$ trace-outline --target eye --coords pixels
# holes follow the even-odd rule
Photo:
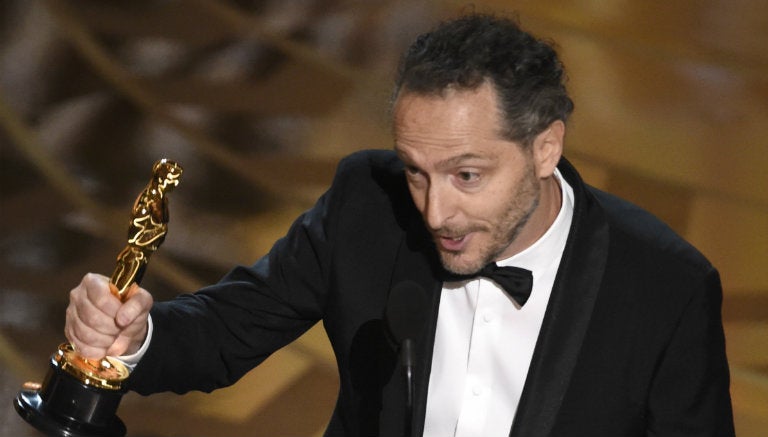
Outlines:
[[[424,175],[422,171],[417,167],[410,165],[406,165],[404,171],[405,169],[405,175],[408,182],[413,186],[422,185],[424,182]]]
[[[417,175],[421,172],[420,171],[417,167],[413,166],[405,166],[405,170],[407,174],[412,175]]]
[[[457,173],[457,178],[463,183],[471,183],[479,181],[480,177],[480,173],[473,171],[461,171]]]

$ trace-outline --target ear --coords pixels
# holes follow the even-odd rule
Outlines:
[[[537,177],[543,179],[552,176],[557,165],[562,155],[565,131],[565,124],[560,120],[556,120],[550,124],[547,128],[536,137],[532,145],[532,151]]]

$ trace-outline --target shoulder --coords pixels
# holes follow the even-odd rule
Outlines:
[[[369,177],[373,179],[379,179],[383,177],[399,177],[403,167],[401,162],[393,150],[361,150],[345,157],[339,163],[337,170],[337,177]]]
[[[576,193],[577,202],[575,214],[582,216],[590,215],[590,222],[598,221],[608,226],[611,251],[611,256],[618,256],[622,261],[637,266],[664,269],[668,268],[686,271],[696,274],[713,270],[711,263],[702,253],[665,223],[653,214],[630,201],[588,185],[583,181],[577,171],[567,160],[563,159],[558,167]]]
[[[376,198],[385,198],[401,202],[407,199],[407,187],[403,173],[403,167],[402,163],[394,152],[389,150],[362,150],[347,156],[339,162],[331,188],[331,192],[351,196],[363,196],[372,200]]]
[[[588,186],[587,190],[592,195],[603,210],[611,230],[612,238],[621,242],[632,252],[645,254],[653,259],[657,263],[671,264],[678,268],[686,267],[698,272],[705,272],[713,269],[709,260],[695,247],[676,232],[668,225],[653,214],[633,203],[610,193]]]
[[[330,188],[323,197],[323,201],[332,215],[342,222],[366,220],[377,223],[395,221],[400,222],[401,228],[413,215],[414,208],[403,172],[403,164],[392,150],[363,150],[347,156],[340,161]]]

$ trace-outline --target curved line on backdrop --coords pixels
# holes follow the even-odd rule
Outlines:
[[[256,160],[237,155],[228,150],[224,145],[202,131],[191,126],[168,112],[163,102],[148,91],[122,67],[113,58],[87,31],[82,23],[78,21],[71,7],[62,2],[49,0],[45,3],[61,28],[63,35],[73,46],[96,70],[104,80],[111,84],[130,101],[158,120],[174,129],[199,151],[203,155],[246,180],[269,195],[290,199],[303,200],[281,182],[279,178],[272,177],[273,168]]]

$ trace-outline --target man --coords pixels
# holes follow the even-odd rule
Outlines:
[[[128,382],[136,392],[210,390],[231,384],[254,366],[322,319],[337,357],[341,388],[326,436],[396,436],[404,434],[438,436],[733,436],[728,371],[720,313],[721,291],[717,270],[698,252],[651,215],[626,202],[585,185],[574,168],[561,156],[567,120],[573,106],[564,86],[564,72],[552,47],[520,30],[514,22],[476,14],[449,22],[417,39],[401,63],[393,104],[395,151],[362,151],[342,161],[330,190],[254,266],[234,268],[220,283],[174,300],[155,304],[147,291],[135,286],[125,305],[110,297],[105,277],[91,274],[72,292],[65,330],[69,339],[86,356],[118,355],[136,366]],[[418,284],[412,300],[423,298],[429,303],[414,319],[423,319],[427,328],[410,330],[415,351],[413,421],[406,410],[406,386],[398,373],[397,350],[383,322],[390,290],[407,280]],[[516,285],[507,292],[489,271],[511,265]]]

